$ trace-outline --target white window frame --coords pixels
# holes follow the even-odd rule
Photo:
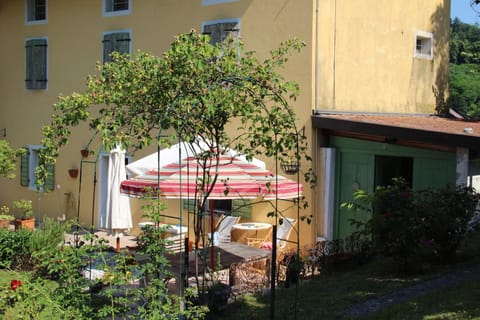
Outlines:
[[[39,20],[29,20],[29,9],[33,3],[34,6],[36,0],[25,0],[25,24],[27,25],[46,24],[48,21],[48,0],[45,0],[45,19]]]
[[[237,2],[240,0],[202,0],[202,6],[207,6],[220,4],[227,3]]]
[[[102,9],[103,16],[107,17],[118,16],[127,15],[131,14],[132,10],[132,1],[128,0],[128,9],[126,10],[121,10],[117,11],[111,10],[107,10],[109,5],[113,6],[113,1],[116,1],[114,0],[103,0]]]
[[[414,57],[417,58],[422,59],[433,60],[434,46],[434,37],[433,33],[429,32],[422,31],[418,31],[415,33],[414,46]],[[417,43],[418,43],[418,41],[424,42],[423,43],[420,49]]]
[[[105,61],[103,61],[105,47],[104,49],[104,39],[105,35],[113,34],[118,33],[128,33],[130,38],[129,45],[128,54],[131,55],[132,53],[132,33],[130,29],[126,29],[128,30],[117,30],[105,32],[102,33],[101,42],[102,40],[102,48],[101,55],[102,63],[105,63]]]

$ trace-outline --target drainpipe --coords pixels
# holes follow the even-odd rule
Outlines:
[[[319,91],[318,87],[319,85],[319,65],[320,43],[319,39],[320,31],[320,25],[319,21],[320,17],[320,10],[319,6],[320,4],[320,0],[316,0],[315,17],[315,52],[315,56],[314,60],[315,66],[314,81],[315,85],[314,92],[314,97],[315,111],[316,113],[319,109],[319,97],[318,99]]]

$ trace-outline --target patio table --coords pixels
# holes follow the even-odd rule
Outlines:
[[[219,266],[222,269],[228,269],[232,264],[255,258],[268,257],[271,255],[271,251],[261,249],[249,246],[245,244],[236,242],[231,242],[229,243],[223,243],[214,247],[214,251],[215,267]],[[185,257],[185,253],[175,253],[175,254],[166,255],[171,263],[170,269],[177,277],[180,273],[180,264]],[[196,266],[195,257],[196,253],[194,250],[188,253],[189,262],[188,271],[188,276],[192,276],[195,275]],[[211,257],[210,252],[210,248],[205,248],[206,263],[209,267]],[[198,264],[198,271],[200,275],[203,271],[203,266],[202,261],[199,256],[197,260]],[[220,257],[219,261],[216,260]]]
[[[254,222],[243,222],[245,223],[240,223],[233,225],[231,233],[231,237],[232,241],[239,242],[245,244],[247,243],[247,238],[266,238],[270,231],[271,231],[272,225],[268,223]]]

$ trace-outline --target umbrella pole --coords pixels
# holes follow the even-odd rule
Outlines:
[[[213,217],[214,211],[214,200],[211,200],[210,203],[210,237],[211,241],[210,252],[210,266],[212,271],[215,271],[214,266],[215,266],[214,247],[214,221]]]

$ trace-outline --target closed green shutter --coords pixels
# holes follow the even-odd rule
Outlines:
[[[210,43],[213,44],[225,41],[227,37],[231,36],[235,38],[238,37],[239,30],[237,22],[227,22],[223,23],[219,23],[206,25],[205,24],[203,33],[210,36]]]
[[[234,199],[236,200],[232,200],[232,216],[239,216],[246,220],[250,220],[252,215],[252,208],[251,201],[247,199]]]
[[[118,52],[122,54],[130,54],[130,34],[127,32],[119,32],[115,33],[105,34],[103,40],[103,62],[110,62],[113,60],[111,56],[111,52]]]
[[[45,182],[45,189],[46,191],[50,191],[54,190],[55,186],[55,166],[53,165],[48,165],[47,168],[48,175]]]
[[[45,89],[47,86],[47,39],[33,39],[26,42],[26,89]]]
[[[26,152],[21,156],[20,163],[20,169],[21,173],[20,178],[20,182],[21,186],[29,187],[29,158],[30,152],[27,146],[26,148],[25,148]]]
[[[129,54],[130,52],[130,40],[131,42],[130,36],[128,32],[123,32],[125,33],[116,33],[115,36],[115,42],[114,51],[118,52],[122,54]]]

